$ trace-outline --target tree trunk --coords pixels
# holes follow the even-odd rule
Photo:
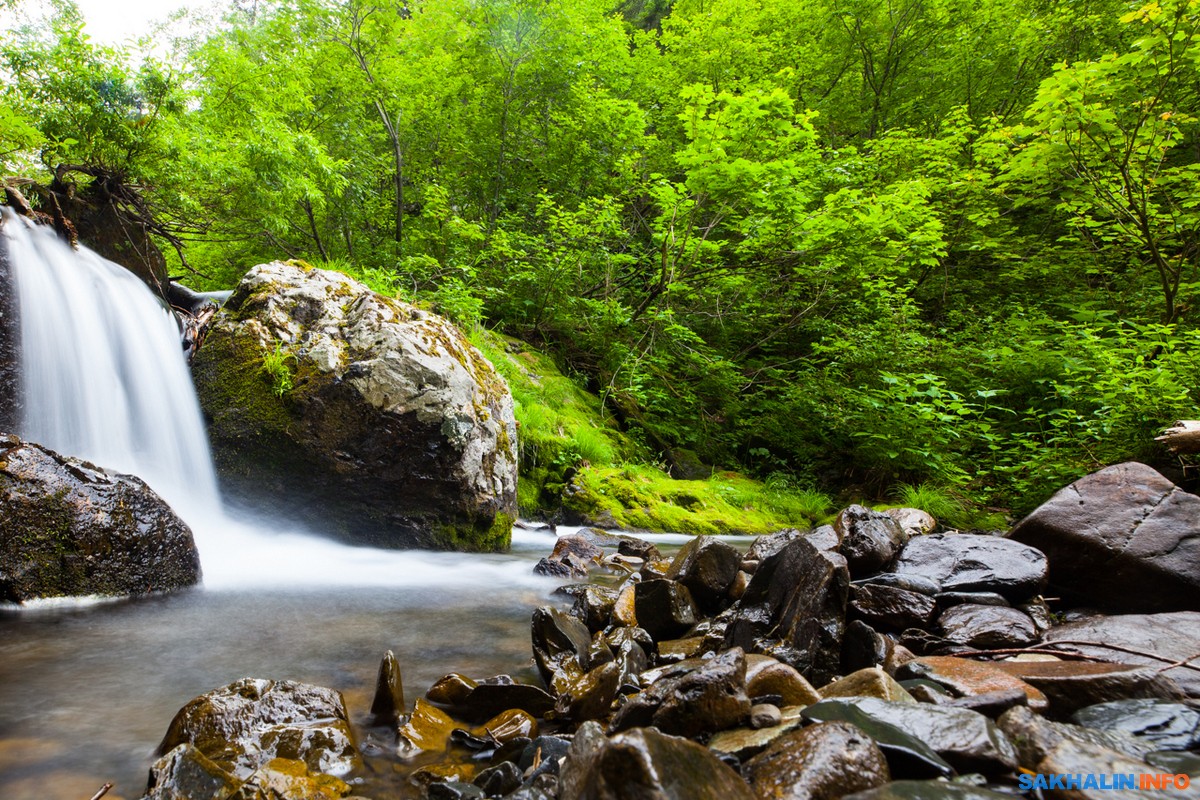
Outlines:
[[[1163,435],[1156,437],[1156,441],[1162,441],[1173,453],[1180,454],[1200,453],[1200,421],[1194,420],[1190,421],[1177,421],[1174,426],[1163,431]]]

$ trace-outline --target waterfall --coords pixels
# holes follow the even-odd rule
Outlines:
[[[539,585],[526,560],[516,557],[385,550],[350,547],[281,524],[279,520],[228,514],[222,506],[204,424],[174,318],[138,277],[82,246],[74,250],[46,226],[38,226],[0,206],[0,246],[5,248],[17,302],[20,342],[18,380],[23,415],[15,434],[64,454],[84,458],[104,468],[137,475],[166,500],[194,532],[207,588],[282,588],[328,586],[460,586]],[[517,534],[514,549],[546,548],[545,540],[535,535]]]
[[[23,409],[16,433],[25,439],[108,468],[139,476],[186,518],[219,507],[217,483],[200,410],[183,355],[177,325],[169,311],[135,275],[84,247],[73,249],[48,226],[34,224],[5,208],[1,228],[17,300],[20,345],[18,386]]]

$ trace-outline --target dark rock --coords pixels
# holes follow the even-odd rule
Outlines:
[[[738,550],[723,541],[707,536],[697,536],[684,545],[674,559],[666,575],[667,579],[674,580],[687,587],[695,601],[702,607],[711,610],[719,610],[727,602],[727,594],[739,570],[742,558]]]
[[[918,593],[932,597],[942,591],[939,583],[921,575],[914,574],[880,573],[875,575],[860,579],[853,582],[857,586],[875,585],[892,587]]]
[[[896,677],[902,679],[924,679],[932,681],[951,690],[956,695],[964,697],[983,696],[999,692],[1020,691],[1026,696],[1029,707],[1037,711],[1045,711],[1049,705],[1047,698],[1040,690],[993,664],[948,656],[933,656],[915,659],[901,666],[896,673]]]
[[[775,705],[767,703],[752,705],[750,711],[749,726],[755,730],[774,727],[780,725],[782,721],[782,713],[779,707]]]
[[[1036,642],[1038,637],[1032,621],[1027,615],[1017,609],[987,605],[964,604],[951,607],[938,618],[938,626],[949,641],[980,649],[993,649],[1022,647]]]
[[[1200,755],[1193,752],[1169,751],[1156,751],[1146,755],[1145,760],[1160,771],[1173,775],[1189,775],[1193,783],[1200,780]]]
[[[1200,710],[1183,704],[1154,699],[1128,699],[1108,702],[1086,707],[1076,711],[1072,718],[1075,723],[1086,727],[1109,731],[1117,731],[1136,736],[1151,743],[1159,750],[1188,750],[1200,748]]]
[[[1050,721],[1024,707],[1014,707],[1001,715],[997,723],[1017,748],[1019,765],[1025,769],[1036,770],[1046,755],[1062,742],[1067,741],[1102,747],[1139,760],[1154,746],[1123,733],[1097,730],[1073,724]]]
[[[563,717],[576,721],[583,721],[607,716],[613,702],[616,698],[622,681],[622,667],[613,661],[599,666],[569,684],[560,694],[555,706],[556,712]]]
[[[911,627],[926,627],[932,622],[936,607],[934,599],[926,595],[896,587],[873,584],[852,587],[850,610],[871,625],[899,631]]]
[[[1036,771],[1040,774],[1052,775],[1061,774],[1088,776],[1136,775],[1153,771],[1146,762],[1096,745],[1066,739],[1051,749],[1037,766]],[[1164,798],[1171,800],[1195,800],[1194,787],[1177,788],[1168,783],[1169,788],[1156,789],[1152,792],[1127,792],[1126,796]],[[1084,787],[1068,791],[1055,791],[1051,796],[1067,798],[1074,800],[1105,800],[1114,796],[1114,791],[1098,787],[1092,788]]]
[[[844,796],[844,800],[1012,800],[1013,795],[994,791],[979,787],[941,781],[897,781],[875,789]]]
[[[1006,607],[1010,606],[1008,600],[999,594],[992,592],[941,592],[934,596],[939,609],[945,609],[964,604]]]
[[[206,757],[196,748],[189,744],[180,744],[157,760],[152,766],[146,793],[142,800],[191,800],[195,798],[211,798],[215,800],[225,800],[233,795],[241,782],[228,772]]]
[[[134,595],[174,590],[196,584],[200,578],[200,562],[190,529],[139,477],[105,472],[88,462],[66,457],[11,435],[0,434],[0,602],[23,602],[30,599],[71,595]]]
[[[585,535],[577,533],[564,535],[558,537],[550,557],[551,560],[561,560],[569,555],[579,563],[586,564],[598,562],[604,555],[603,549],[590,538]]]
[[[841,538],[840,551],[847,560],[851,574],[857,577],[878,572],[891,562],[907,539],[905,532],[894,518],[881,512],[876,512],[859,505],[853,505],[839,512],[834,525]]]
[[[796,529],[784,529],[770,534],[757,537],[751,544],[746,555],[746,560],[757,563],[776,554],[787,545],[800,538],[804,537],[807,532]]]
[[[1015,706],[1028,705],[1029,699],[1025,692],[1015,688],[1003,690],[945,700],[939,704],[972,710],[994,719]]]
[[[1160,698],[1172,700],[1182,697],[1178,687],[1172,680],[1158,673],[1156,669],[1108,663],[1072,661],[1042,661],[1032,662],[1008,661],[997,662],[995,666],[1037,688],[1048,698],[1051,709],[1057,716],[1066,716],[1083,707],[1113,700],[1131,698]]]
[[[426,698],[433,702],[441,705],[454,706],[461,705],[477,685],[477,682],[458,673],[450,673],[434,683],[426,693]]]
[[[591,632],[595,632],[605,629],[610,624],[618,593],[615,589],[599,586],[590,585],[583,588],[581,592],[576,595],[570,614],[583,622]]]
[[[1018,609],[1029,615],[1034,624],[1036,632],[1040,637],[1054,626],[1055,622],[1052,613],[1044,599],[1037,597],[1027,603],[1019,605]]]
[[[179,710],[157,752],[164,754],[183,744],[191,744],[220,767],[240,778],[245,778],[272,759],[279,758],[303,761],[311,772],[332,775],[342,775],[361,765],[361,758],[355,746],[341,694],[326,688],[288,681],[273,681],[246,678],[196,698]]]
[[[534,660],[543,679],[549,682],[552,676],[565,660],[574,660],[582,672],[590,669],[589,651],[592,643],[591,633],[587,625],[575,617],[551,607],[540,607],[532,614],[532,644]]]
[[[571,746],[571,740],[555,736],[540,736],[526,745],[517,763],[523,775],[530,772],[528,780],[533,780],[537,775],[546,774],[555,776],[559,774],[560,762],[566,755]],[[538,767],[534,768],[535,761],[539,762]]]
[[[739,569],[729,590],[729,598],[733,600],[740,599],[744,594],[749,584],[751,574]]]
[[[469,693],[460,706],[455,708],[456,714],[467,721],[478,722],[508,710],[519,710],[535,717],[541,717],[554,708],[555,698],[541,688],[531,685],[515,683],[495,683],[481,682]]]
[[[746,676],[745,654],[737,647],[705,661],[702,665],[679,676],[661,679],[628,701],[613,717],[611,730],[616,731],[651,725],[668,734],[692,737],[740,725],[748,719],[752,703],[745,692]]]
[[[678,582],[660,579],[642,581],[635,585],[634,594],[635,612],[638,626],[646,630],[656,640],[677,638],[693,626],[699,618],[695,604],[689,590]]]
[[[1044,641],[1048,646],[1057,641],[1071,642],[1070,649],[1089,656],[1116,663],[1152,666],[1159,670],[1174,662],[1193,664],[1193,668],[1173,667],[1160,674],[1170,679],[1189,697],[1200,698],[1200,672],[1194,668],[1200,665],[1200,612],[1176,612],[1149,615],[1123,615],[1107,617],[1094,617],[1057,626],[1045,634]],[[1095,698],[1085,705],[1121,698],[1117,697]],[[1162,696],[1148,694],[1126,696]]]
[[[754,800],[754,796],[741,777],[706,748],[686,739],[665,735],[652,729],[634,729],[607,739],[596,723],[586,723],[576,734],[561,771],[559,800]]]
[[[1200,611],[1200,497],[1183,491],[1151,467],[1134,462],[1108,467],[1081,479],[1055,494],[1013,529],[1012,538],[1041,549],[1051,560],[1051,583],[1061,591],[1102,608],[1125,612]]]
[[[489,797],[504,795],[517,790],[522,785],[522,772],[516,764],[510,761],[505,761],[481,772],[472,782],[477,786]]]
[[[549,577],[565,579],[580,578],[585,578],[591,573],[587,564],[577,562],[573,556],[569,555],[562,559],[552,559],[548,557],[541,558],[535,565],[533,569],[534,574]]]
[[[483,790],[474,784],[457,781],[432,782],[427,788],[425,796],[430,800],[480,800],[486,796]]]
[[[903,548],[893,566],[893,571],[902,575],[915,575],[934,581],[945,591],[989,591],[999,593],[1013,602],[1020,602],[1039,592],[1045,584],[1048,566],[1046,557],[1038,550],[1013,540],[990,536],[965,534],[932,534],[912,538]]]
[[[769,655],[791,665],[812,682],[825,683],[838,672],[849,586],[849,576],[845,559],[838,554],[819,550],[801,537],[761,562],[726,629],[724,641],[726,647],[739,646],[747,651]]]
[[[888,661],[889,655],[893,652],[894,644],[892,640],[880,634],[860,619],[848,623],[844,634],[841,661],[841,672],[848,673],[882,664]]]
[[[317,521],[321,530],[371,545],[493,551],[507,548],[516,514],[517,438],[511,393],[493,367],[452,324],[428,312],[370,291],[366,286],[335,272],[276,262],[250,270],[215,318],[194,360],[193,371],[222,480],[234,491],[275,500],[279,511]],[[293,386],[280,393],[261,365],[267,356],[286,359]]]
[[[868,735],[853,725],[842,722],[827,722],[789,733],[775,740],[766,750],[745,763],[742,771],[757,797],[784,800],[836,800],[848,793],[880,786],[891,780],[888,765],[880,750]]]
[[[850,723],[871,737],[886,757],[892,775],[907,777],[947,777],[954,774],[954,769],[926,743],[897,726],[869,714],[855,704],[841,700],[829,700],[817,703],[804,709],[803,716],[807,719],[819,722],[841,721]]]
[[[401,670],[393,652],[389,650],[382,659],[378,674],[375,692],[370,712],[376,723],[383,724],[391,724],[396,722],[398,718],[405,710],[404,694]]]
[[[804,533],[802,537],[819,550],[828,551],[837,551],[841,544],[841,533],[831,525],[823,525]]]
[[[638,685],[637,676],[645,670],[649,662],[646,648],[653,648],[653,641],[645,631],[639,628],[621,627],[609,634],[606,639],[613,653],[614,659],[620,670],[620,682],[621,686]]]
[[[635,558],[640,558],[647,562],[662,560],[662,554],[655,545],[647,541],[633,537],[626,536],[622,538],[618,545],[618,554],[624,556]]]

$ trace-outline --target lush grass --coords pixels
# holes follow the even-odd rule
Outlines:
[[[916,484],[903,484],[896,486],[891,493],[896,505],[921,509],[932,515],[944,527],[962,529],[997,529],[1009,527],[1004,515],[974,505],[957,493],[928,483]]]

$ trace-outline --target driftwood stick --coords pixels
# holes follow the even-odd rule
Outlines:
[[[1198,652],[1182,660],[1167,664],[1160,668],[1157,672],[1161,673],[1177,667],[1191,667],[1191,662],[1200,658],[1200,652]]]
[[[1171,428],[1165,429],[1162,434],[1154,440],[1162,442],[1174,453],[1181,454],[1200,453],[1200,421],[1196,420],[1177,421]]]
[[[1031,647],[1029,648],[1017,648],[986,650],[980,650],[952,653],[956,657],[969,658],[987,656],[1004,656],[1028,654],[1047,655],[1059,656],[1068,659],[1087,661],[1101,662],[1105,659],[1070,651]]]
[[[89,800],[99,800],[107,794],[113,787],[113,783],[105,783],[100,789],[100,790],[93,795]]]

